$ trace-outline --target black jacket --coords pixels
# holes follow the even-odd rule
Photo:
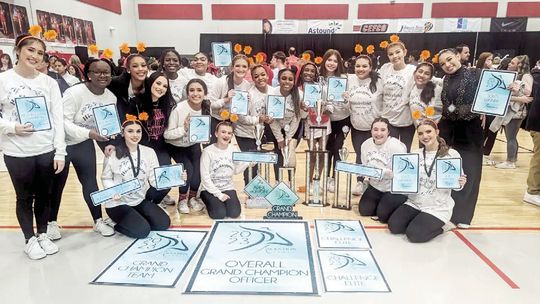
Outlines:
[[[534,69],[530,72],[534,80],[532,94],[533,98],[534,98],[532,102],[528,104],[528,114],[525,125],[525,129],[531,131],[536,131],[540,132],[540,69]]]

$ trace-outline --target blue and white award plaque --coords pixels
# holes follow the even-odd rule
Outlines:
[[[461,166],[462,166],[462,158],[440,158],[436,160],[436,188],[443,189],[460,189],[459,179],[462,174]]]
[[[115,104],[109,104],[107,105],[99,106],[92,109],[94,116],[97,130],[101,136],[110,136],[115,135],[121,133],[121,126],[119,117],[117,109]]]
[[[394,154],[392,158],[392,169],[393,175],[391,189],[392,193],[418,193],[419,173],[419,155],[415,153],[411,153],[409,154]]]
[[[211,118],[207,115],[203,115],[201,116],[192,116],[190,120],[189,127],[188,137],[190,143],[205,143],[210,142],[210,124]]]
[[[184,170],[183,168],[183,164],[173,164],[154,168],[154,173],[156,184],[156,189],[160,190],[165,189],[169,189],[175,187],[184,186],[186,182],[182,179],[182,175]]]
[[[25,125],[30,125],[33,127],[33,131],[42,131],[51,129],[51,123],[49,115],[48,107],[44,96],[35,96],[33,97],[25,97],[15,98],[15,103],[20,124]]]
[[[228,67],[231,65],[232,61],[232,46],[231,42],[212,42],[212,52],[214,60],[214,65],[217,67]]]

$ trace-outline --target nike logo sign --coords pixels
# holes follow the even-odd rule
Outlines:
[[[508,26],[515,23],[515,21],[512,21],[507,23],[503,22],[502,21],[501,26],[504,27]]]

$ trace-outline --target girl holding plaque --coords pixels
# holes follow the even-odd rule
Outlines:
[[[407,98],[403,98],[407,91],[412,87],[413,83],[412,76],[416,67],[406,64],[404,60],[407,54],[407,50],[403,42],[399,41],[388,44],[386,51],[390,62],[386,63],[378,70],[383,83],[383,104],[381,116],[389,120],[390,124],[390,135],[402,141],[407,146],[407,151],[411,150],[412,143],[415,131],[410,109]]]
[[[335,183],[334,179],[335,175],[335,164],[337,160],[340,160],[339,151],[343,146],[345,138],[345,134],[342,130],[344,126],[350,127],[350,110],[346,101],[340,101],[328,100],[328,77],[345,77],[345,70],[343,64],[343,60],[338,50],[330,49],[325,52],[320,67],[320,82],[322,86],[322,94],[324,102],[328,104],[328,108],[331,124],[331,133],[329,134],[326,148],[329,152],[328,163],[328,172],[329,176],[327,188],[329,192],[334,192],[335,187]]]
[[[295,151],[298,141],[297,133],[301,120],[302,116],[305,116],[305,112],[301,110],[300,104],[302,99],[301,94],[295,82],[295,73],[290,69],[286,68],[279,71],[278,76],[279,86],[270,90],[269,95],[277,95],[285,97],[285,113],[283,119],[274,119],[270,125],[275,139],[274,146],[274,151],[278,156],[278,161],[274,168],[276,180],[278,179],[279,173],[279,167],[295,167],[296,161]],[[286,154],[290,156],[288,160],[285,160],[280,150],[287,149]]]
[[[375,118],[371,127],[372,138],[367,139],[361,146],[361,163],[372,167],[382,169],[382,178],[379,180],[371,178],[368,180],[369,184],[362,196],[359,203],[359,211],[362,216],[371,216],[383,223],[387,222],[393,212],[408,199],[405,195],[391,193],[391,184],[393,175],[392,168],[392,155],[400,153],[406,153],[406,146],[401,142],[395,138],[389,135],[389,121],[385,118]]]
[[[213,131],[219,122],[233,117],[230,112],[230,104],[235,93],[235,90],[247,91],[251,88],[251,84],[246,80],[244,79],[248,71],[249,63],[247,57],[241,54],[237,54],[232,60],[232,72],[228,75],[219,79],[218,80],[210,93],[209,97],[211,104],[211,112],[212,120],[211,131]],[[211,142],[213,143],[217,140],[213,137],[211,137]]]
[[[419,156],[420,175],[419,178],[419,190],[417,194],[409,194],[406,202],[395,210],[388,221],[388,227],[392,234],[405,234],[410,242],[418,243],[427,242],[443,232],[443,227],[449,224],[454,205],[454,201],[451,195],[452,189],[440,189],[436,188],[436,170],[435,165],[438,159],[453,158],[459,158],[460,156],[458,152],[448,147],[443,139],[438,136],[439,131],[435,122],[430,119],[424,119],[418,123],[417,131],[420,142],[423,146],[418,152]],[[466,176],[462,174],[459,180],[459,184],[462,188],[466,182]],[[459,170],[463,172],[462,168],[453,168]]]
[[[234,163],[232,159],[233,152],[238,152],[238,149],[230,143],[233,136],[233,127],[231,123],[227,121],[219,122],[215,131],[216,143],[208,146],[202,152],[200,169],[201,175],[200,197],[206,206],[209,215],[212,219],[237,218],[241,212],[241,206],[233,182],[233,175],[243,172],[250,164],[243,162]]]
[[[137,95],[143,93],[145,90],[144,82],[148,73],[148,68],[146,60],[141,54],[131,54],[125,59],[126,71],[119,76],[113,78],[108,88],[117,98],[117,106],[119,117],[123,119],[128,112],[128,109],[133,107],[133,98]]]
[[[172,49],[168,49],[163,51],[159,60],[161,70],[166,77],[169,81],[170,89],[172,96],[177,104],[178,103],[183,100],[183,92],[186,85],[189,80],[184,74],[179,72],[181,65],[181,56],[176,50]]]
[[[46,235],[50,203],[49,197],[54,176],[62,171],[65,165],[66,147],[64,136],[64,124],[62,112],[61,94],[58,85],[55,80],[37,71],[36,67],[42,63],[46,48],[44,42],[37,38],[28,34],[24,34],[16,37],[14,50],[17,58],[17,62],[14,68],[0,74],[0,147],[4,155],[4,161],[11,179],[16,195],[16,213],[19,224],[23,232],[26,244],[24,250],[30,259],[40,259],[58,252],[58,248]],[[33,217],[36,217],[37,235],[33,228]],[[35,115],[27,114],[32,111]]]
[[[164,210],[154,203],[146,199],[148,188],[156,186],[154,169],[159,166],[158,158],[152,148],[139,144],[144,132],[141,122],[129,114],[127,119],[122,125],[122,133],[123,139],[116,148],[115,154],[108,157],[104,160],[103,172],[101,177],[104,188],[109,188],[136,178],[142,186],[138,189],[123,195],[116,195],[110,200],[105,203],[106,211],[110,218],[116,223],[115,230],[129,237],[136,238],[146,238],[151,230],[167,230],[170,225],[170,218]],[[187,176],[184,171],[182,178],[186,180]]]
[[[440,136],[445,140],[447,144],[458,152],[462,158],[464,171],[468,178],[468,182],[461,191],[451,193],[455,203],[452,215],[451,221],[459,227],[465,229],[469,227],[473,217],[478,196],[482,169],[482,149],[483,133],[480,115],[475,113],[471,112],[480,76],[479,70],[462,66],[458,50],[452,49],[445,49],[439,52],[439,64],[446,75],[443,81],[443,89],[441,93],[441,100],[443,104],[442,118],[439,123]]]
[[[107,88],[111,81],[112,64],[106,59],[100,59],[90,58],[86,64],[84,70],[87,81],[69,88],[65,92],[63,97],[64,111],[64,120],[67,148],[66,167],[55,181],[51,201],[51,209],[48,228],[48,235],[53,240],[61,239],[61,235],[57,221],[63,190],[69,174],[69,165],[72,163],[82,187],[83,197],[91,214],[94,224],[94,230],[104,236],[110,236],[114,234],[114,230],[103,219],[101,206],[94,206],[90,196],[92,192],[98,191],[96,163],[96,155],[94,141],[99,142],[100,147],[104,148],[110,138],[101,135],[97,127],[93,109],[99,107],[116,103],[116,97]]]
[[[373,68],[372,62],[370,57],[366,55],[360,55],[354,62],[354,67],[355,75],[349,75],[349,87],[346,96],[350,106],[352,131],[352,142],[356,155],[356,163],[362,163],[361,156],[361,147],[364,142],[371,137],[371,127],[374,120],[380,116],[380,111],[382,107],[382,83],[379,75]],[[357,184],[352,192],[355,195],[360,195],[363,190],[363,177],[359,176],[357,179]]]
[[[164,133],[164,137],[167,143],[171,145],[171,154],[176,163],[182,163],[184,168],[188,173],[189,178],[184,186],[180,187],[179,194],[178,211],[183,214],[188,214],[191,209],[196,212],[200,211],[205,207],[197,196],[197,191],[200,184],[200,170],[201,147],[200,143],[194,143],[190,142],[189,133],[189,128],[191,116],[200,115],[210,115],[209,103],[205,98],[208,92],[205,82],[199,79],[191,79],[186,86],[186,92],[188,99],[180,103],[172,110],[167,128]]]

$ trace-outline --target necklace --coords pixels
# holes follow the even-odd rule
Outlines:
[[[137,144],[137,167],[135,168],[133,159],[130,152],[128,155],[130,161],[131,167],[133,173],[133,177],[136,178],[138,175],[140,171],[140,148]]]
[[[449,85],[449,79],[452,77],[446,77],[444,78],[443,87],[447,89],[443,91],[443,99],[450,103],[450,104],[447,108],[447,109],[449,113],[453,113],[456,109],[455,103],[456,104],[460,105],[464,104],[463,100],[464,98],[467,78],[465,74],[466,73],[466,69],[462,71],[463,75],[456,75],[456,77],[461,76],[461,78],[458,85],[456,89],[457,93],[456,99],[454,103],[454,100],[450,101],[449,99],[448,92],[450,90]]]
[[[424,167],[425,171],[429,178],[430,177],[431,177],[432,172],[437,159],[439,155],[439,150],[437,150],[434,158],[432,163],[431,164],[429,168],[429,171],[426,165],[426,149],[424,148],[422,152],[423,152],[424,162]]]

